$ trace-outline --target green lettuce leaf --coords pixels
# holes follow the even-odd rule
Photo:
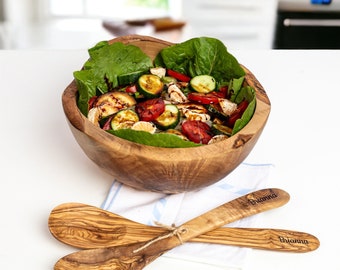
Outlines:
[[[134,142],[146,145],[160,147],[173,148],[177,148],[194,147],[201,146],[201,144],[197,144],[190,141],[186,141],[176,135],[171,134],[161,133],[152,134],[148,132],[142,131],[138,131],[130,129],[120,129],[118,130],[107,130],[107,132],[124,139]]]
[[[236,101],[236,97],[241,89],[244,81],[244,77],[239,77],[241,78],[236,78],[231,80],[229,84],[228,91],[229,91],[231,95],[230,100],[233,102],[240,103]]]
[[[245,86],[247,87],[242,87],[238,92],[235,98],[235,103],[239,103],[243,100],[247,100],[249,103],[247,108],[244,112],[241,118],[237,120],[236,121],[233,128],[232,135],[236,134],[238,132],[244,127],[245,127],[252,117],[255,111],[256,105],[256,97],[255,92],[253,88],[249,86]]]
[[[78,105],[84,115],[87,115],[87,103],[92,96],[105,93],[111,89],[118,86],[118,76],[140,71],[143,72],[147,72],[153,65],[151,58],[144,53],[139,47],[132,45],[127,45],[117,42],[110,45],[106,42],[101,42],[88,50],[90,58],[85,64],[83,70],[74,72],[74,77],[78,86],[79,94]]]
[[[204,37],[194,38],[179,44],[173,45],[169,47],[162,49],[156,57],[155,62],[155,66],[161,66],[178,71],[191,77],[199,75],[210,75],[214,77],[216,81],[220,82],[225,81],[229,81],[234,78],[238,78],[244,76],[245,72],[234,56],[230,54],[224,44],[219,39]]]
[[[77,85],[78,93],[78,98],[77,103],[78,107],[82,113],[86,116],[87,116],[88,112],[88,102],[90,98],[97,95],[97,91],[99,90],[103,93],[107,92],[107,86],[105,82],[100,77],[96,76],[95,75],[92,70],[87,70],[86,69],[79,71],[75,71],[73,74],[74,78]]]

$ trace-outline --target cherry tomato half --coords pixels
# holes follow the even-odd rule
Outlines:
[[[169,69],[168,68],[167,73],[168,75],[180,81],[184,82],[188,82],[192,79],[190,77],[186,75],[176,71]]]
[[[211,131],[209,125],[203,122],[194,120],[188,120],[182,123],[182,133],[191,141],[197,143],[207,144],[213,136]]]
[[[141,102],[136,105],[135,110],[139,117],[141,121],[153,121],[161,115],[165,110],[165,104],[162,98],[154,98],[156,99],[152,99]]]
[[[221,98],[215,93],[217,92],[206,93],[208,94],[202,93],[200,93],[192,92],[188,94],[188,98],[189,100],[197,102],[203,104],[216,104],[219,102],[219,98]]]
[[[230,116],[227,121],[227,125],[232,128],[234,125],[237,119],[241,118],[242,116],[242,115],[248,106],[249,102],[246,100],[244,100],[238,104],[237,108]]]

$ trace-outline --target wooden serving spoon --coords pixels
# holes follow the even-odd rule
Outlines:
[[[91,269],[95,270],[102,269],[120,270],[125,269],[131,269],[138,270],[143,268],[167,251],[199,235],[215,229],[239,219],[281,206],[289,200],[289,194],[281,189],[272,188],[274,189],[264,189],[253,192],[235,199],[189,221],[170,233],[162,234],[150,241],[114,247],[91,249],[79,251],[66,256],[60,259],[55,265],[54,270],[83,269]]]
[[[94,248],[101,248],[132,244],[133,243],[148,241],[156,237],[169,231],[170,228],[151,226],[132,221],[114,213],[89,205],[78,203],[65,203],[56,207],[51,211],[48,222],[49,229],[51,233],[55,238],[64,243],[79,248],[87,249]],[[316,237],[307,233],[288,230],[276,229],[240,228],[218,228],[188,240],[191,242],[212,243],[271,250],[276,251],[299,252],[299,253],[312,251],[319,246],[319,242]]]

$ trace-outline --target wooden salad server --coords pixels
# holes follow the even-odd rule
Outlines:
[[[255,191],[235,199],[216,208],[185,223],[169,233],[168,231],[149,241],[114,247],[91,249],[79,251],[68,255],[57,261],[54,268],[55,270],[82,269],[91,269],[95,270],[102,269],[116,269],[120,270],[125,269],[132,269],[137,270],[142,269],[167,251],[199,235],[240,219],[249,216],[271,209],[281,206],[288,202],[289,198],[289,194],[281,189],[272,188]]]
[[[148,241],[173,229],[165,226],[149,226],[125,218],[121,216],[105,210],[89,205],[78,203],[65,203],[56,207],[51,211],[48,222],[49,229],[52,235],[58,240],[66,244],[79,248],[85,249],[110,247]],[[271,250],[276,251],[299,252],[299,253],[313,251],[319,246],[319,240],[314,236],[307,233],[281,229],[239,228],[218,228],[188,240],[192,242],[211,243]]]

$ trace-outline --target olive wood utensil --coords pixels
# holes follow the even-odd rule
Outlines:
[[[215,229],[239,219],[281,206],[289,201],[289,194],[281,189],[271,188],[273,189],[264,189],[253,192],[235,199],[203,214],[185,223],[169,233],[162,234],[150,241],[114,247],[91,249],[79,251],[68,255],[58,260],[54,268],[55,270],[82,269],[91,269],[95,270],[102,269],[131,269],[138,270],[143,268],[167,251],[199,235]]]
[[[48,222],[49,229],[52,235],[58,240],[66,244],[79,248],[85,249],[110,247],[148,241],[175,228],[172,227],[168,228],[164,226],[149,226],[125,218],[121,216],[94,206],[78,203],[64,203],[56,207],[51,211]],[[300,253],[315,250],[319,245],[319,240],[314,236],[307,233],[281,229],[239,228],[218,228],[188,240],[192,242],[211,243],[270,250],[277,251],[298,252]]]

